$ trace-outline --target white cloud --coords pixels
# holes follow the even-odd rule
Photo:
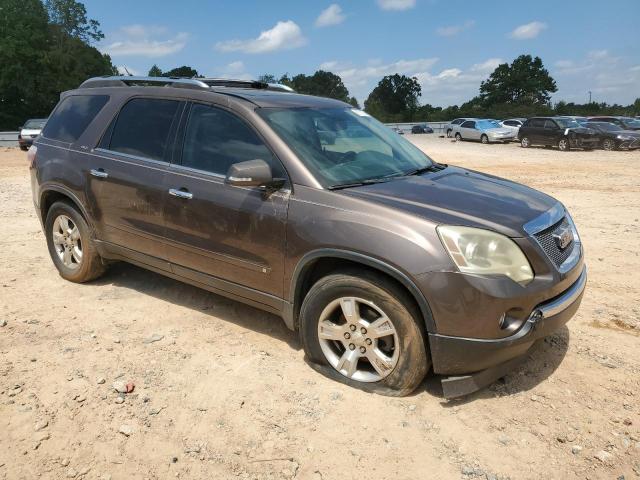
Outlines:
[[[216,43],[215,48],[220,51],[225,52],[230,52],[237,51],[250,54],[258,54],[297,48],[305,45],[307,41],[300,28],[295,22],[289,20],[287,21],[280,21],[271,29],[262,31],[258,37],[254,39],[242,40],[230,40]]]
[[[463,31],[468,29],[475,25],[475,21],[469,20],[462,24],[440,27],[436,29],[436,33],[441,36],[455,36]]]
[[[416,4],[416,0],[378,0],[378,5],[384,10],[405,10],[413,8]]]
[[[242,72],[246,69],[245,68],[244,62],[240,61],[234,61],[225,66],[225,71],[226,71],[230,73],[235,73]]]
[[[537,37],[543,30],[547,28],[547,24],[539,21],[534,21],[527,24],[521,25],[516,28],[510,33],[510,37],[516,39],[521,40],[532,39]]]
[[[609,103],[631,104],[640,94],[638,87],[640,83],[640,66],[631,64],[622,57],[612,56],[608,50],[594,50],[586,53],[582,59],[576,59],[568,60],[562,59],[555,62],[550,70],[551,75],[556,79],[558,90],[553,96],[554,101],[563,100],[570,102],[583,103],[588,101],[588,91],[591,91],[593,100],[599,102],[605,101]]]
[[[165,27],[134,24],[122,27],[117,31],[108,35],[104,45],[99,48],[104,52],[114,56],[136,56],[153,58],[170,55],[181,51],[186,45],[188,37],[187,33],[178,33],[174,35],[168,35],[168,31]]]
[[[324,27],[336,25],[341,23],[345,20],[346,16],[343,14],[342,9],[338,4],[332,4],[321,12],[314,23],[318,27]]]
[[[503,59],[499,58],[491,58],[485,61],[471,66],[470,71],[477,72],[486,73],[491,74],[500,64],[505,63]]]

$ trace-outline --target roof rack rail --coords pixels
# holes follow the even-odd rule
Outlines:
[[[288,92],[294,92],[294,90],[286,85],[275,83],[268,83],[256,80],[233,79],[223,78],[202,78],[199,79],[211,87],[248,88],[261,89]]]
[[[198,79],[192,79],[176,77],[154,77],[132,76],[105,76],[101,77],[93,77],[83,82],[78,88],[120,87],[129,86],[165,86],[181,88],[204,89],[209,89],[209,85]]]

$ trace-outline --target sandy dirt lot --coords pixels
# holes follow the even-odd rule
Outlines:
[[[307,366],[297,338],[277,317],[126,264],[117,264],[101,280],[81,286],[61,280],[52,264],[32,204],[25,153],[15,149],[0,151],[0,351],[0,478],[187,479],[415,479],[419,478],[510,479],[566,478],[593,479],[640,478],[640,152],[571,152],[455,142],[427,135],[409,137],[438,161],[473,168],[525,183],[559,198],[572,211],[584,243],[590,271],[589,287],[580,310],[567,327],[536,345],[521,367],[486,390],[457,401],[442,400],[436,381],[428,380],[413,396],[398,399],[367,394],[328,380]],[[135,388],[120,404],[112,386],[115,381],[135,382]]]

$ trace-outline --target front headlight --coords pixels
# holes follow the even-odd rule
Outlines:
[[[632,138],[634,137],[623,135],[617,135],[617,139],[625,141],[634,139]]]
[[[438,226],[437,230],[442,242],[460,271],[468,273],[483,275],[504,275],[524,286],[533,280],[534,276],[530,264],[522,251],[514,241],[503,235],[487,230],[475,228],[458,226]]]

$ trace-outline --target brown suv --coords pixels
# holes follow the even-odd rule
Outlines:
[[[201,79],[108,77],[88,80],[74,91],[65,92],[29,154],[34,202],[45,232],[51,256],[63,279],[83,283],[101,275],[110,261],[123,260],[283,316],[288,328],[298,331],[308,359],[319,371],[350,385],[385,394],[404,395],[415,389],[430,369],[441,377],[445,397],[467,394],[500,377],[539,339],[566,323],[579,307],[586,281],[581,242],[569,213],[558,201],[536,190],[499,178],[435,162],[410,143],[361,111],[339,101],[284,92],[262,83]]]

